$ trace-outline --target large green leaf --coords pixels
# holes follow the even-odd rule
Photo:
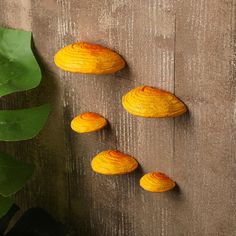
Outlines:
[[[10,197],[4,197],[0,196],[0,218],[4,216],[8,211],[12,205],[13,203],[13,199]]]
[[[39,132],[43,127],[47,119],[49,112],[50,108],[48,104],[45,104],[41,106],[28,109],[14,110],[0,110],[0,140],[3,141],[14,141],[25,140],[30,139],[37,135]]]
[[[31,176],[33,172],[33,166],[26,163],[18,160],[14,158],[7,154],[0,152],[0,195],[4,196],[5,197],[9,196],[13,194],[22,188],[25,183]]]
[[[32,52],[31,47],[31,32],[22,31],[3,28],[0,28],[0,96],[6,95],[14,92],[27,90],[38,86],[40,82],[41,78],[41,72],[38,64]]]

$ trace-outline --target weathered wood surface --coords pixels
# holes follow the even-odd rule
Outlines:
[[[35,51],[43,72],[43,81],[40,87],[31,91],[1,98],[1,107],[26,107],[49,100],[53,108],[50,118],[45,128],[38,137],[31,141],[15,143],[1,143],[1,148],[6,151],[35,164],[36,170],[35,176],[17,196],[17,202],[24,209],[33,206],[42,206],[58,219],[74,228],[76,235],[119,236],[211,236],[236,236],[236,213],[235,114],[235,0],[115,0],[111,1],[105,0],[0,0],[0,25],[6,27],[31,30],[33,35]],[[118,51],[127,60],[128,68],[112,76],[95,76],[64,73],[53,65],[53,55],[60,47],[77,40],[81,40],[99,43]],[[173,92],[185,102],[190,110],[188,114],[176,119],[145,119],[132,117],[121,108],[121,96],[131,88],[141,84],[156,86]],[[126,176],[107,177],[92,173],[90,167],[91,158],[98,152],[110,148],[116,148],[135,156],[142,167],[134,173]],[[89,110],[97,112],[107,117],[110,122],[109,128],[95,134],[79,135],[72,132],[69,127],[70,119],[78,113]],[[179,190],[162,194],[152,194],[139,189],[139,179],[144,172],[159,170],[171,176],[179,184]]]

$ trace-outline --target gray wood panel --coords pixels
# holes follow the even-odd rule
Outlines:
[[[39,88],[1,98],[1,108],[16,108],[32,106],[47,101],[51,102],[53,110],[45,128],[38,137],[30,141],[7,143],[0,143],[1,149],[13,154],[19,158],[35,164],[36,168],[35,175],[22,191],[17,194],[17,202],[23,210],[33,206],[42,206],[54,216],[74,229],[76,235],[117,236],[205,236],[213,235],[226,236],[236,236],[236,224],[235,209],[236,205],[235,134],[235,10],[236,4],[234,0],[111,0],[79,0],[0,0],[0,26],[33,31],[34,50],[43,71],[43,81]],[[72,74],[61,71],[53,64],[53,56],[58,49],[77,40],[87,41],[101,44],[117,51],[124,57],[128,65],[126,69],[113,75],[100,76]],[[190,113],[174,119],[148,119],[133,117],[123,110],[121,103],[121,96],[130,89],[141,84],[155,86],[173,92],[187,104]],[[90,161],[95,154],[111,147],[133,155],[140,162],[140,169],[129,175],[108,177],[91,172]],[[109,120],[110,126],[102,131],[85,135],[78,135],[69,129],[70,120],[77,114],[86,111],[99,112]],[[178,182],[178,188],[172,192],[157,194],[145,192],[139,186],[139,179],[144,173],[156,170],[162,171]]]

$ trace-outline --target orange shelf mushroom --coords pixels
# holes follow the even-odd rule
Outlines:
[[[182,102],[174,95],[169,92],[155,88],[147,86],[142,86],[133,89],[126,94],[122,98],[122,104],[125,110],[134,115],[143,117],[154,118],[171,117],[175,117],[181,115],[187,111],[187,109],[183,102]]]
[[[85,112],[87,113],[83,113],[75,117],[71,122],[71,129],[79,133],[85,133],[90,132],[97,131],[101,129],[107,125],[107,120],[101,116],[99,114],[90,112]]]
[[[175,183],[174,181],[164,174],[159,172],[151,172],[153,173],[148,173],[143,176],[140,180],[140,185],[144,190],[152,192],[165,192],[170,190],[174,188],[176,184]]]
[[[96,44],[93,44],[85,42],[76,42],[65,47],[61,49],[55,54],[54,58],[54,62],[57,66],[63,70],[71,72],[83,73],[88,74],[111,74],[116,72],[120,70],[125,67],[125,62],[120,55],[113,51],[109,49]]]
[[[129,173],[135,170],[138,166],[138,162],[132,157],[126,154],[120,152],[116,150],[108,150],[100,153],[96,155],[93,159],[91,163],[92,170],[100,174],[109,175],[113,175],[124,174]]]

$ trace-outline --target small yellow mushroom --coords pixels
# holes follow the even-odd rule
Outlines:
[[[174,181],[164,174],[159,172],[151,172],[153,173],[148,173],[143,176],[140,180],[140,185],[144,190],[152,192],[165,192],[174,188],[176,184],[175,183]]]
[[[181,115],[187,111],[186,106],[174,95],[169,92],[155,88],[147,86],[142,86],[133,89],[126,94],[122,98],[122,104],[124,108],[130,113],[137,116],[153,118],[170,117],[175,117]]]
[[[71,129],[79,133],[84,133],[96,131],[101,129],[107,125],[107,123],[106,119],[99,115],[100,114],[89,112],[85,112],[87,113],[83,113],[75,117],[71,122]]]
[[[103,47],[99,45],[82,42],[76,42],[65,47],[61,49],[55,54],[54,58],[54,62],[57,66],[63,70],[71,72],[83,73],[88,74],[111,74],[116,72],[120,70],[125,67],[125,62],[120,55],[113,51],[107,48]]]
[[[106,175],[111,175],[124,174],[129,173],[135,170],[138,166],[138,162],[132,157],[126,154],[120,152],[116,150],[108,150],[100,153],[96,155],[93,159],[91,163],[92,170],[98,173]]]

